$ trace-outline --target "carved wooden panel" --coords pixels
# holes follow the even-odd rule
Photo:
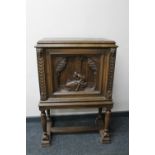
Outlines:
[[[53,59],[54,77],[54,92],[64,93],[66,92],[70,92],[74,93],[79,92],[88,92],[99,91],[100,77],[99,75],[100,71],[100,59],[101,59],[100,55],[75,55],[77,56],[69,55],[65,55],[61,56],[57,55],[54,55],[52,61]]]

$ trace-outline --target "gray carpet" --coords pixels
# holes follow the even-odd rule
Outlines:
[[[129,147],[128,149],[129,141],[129,125],[128,116],[122,117],[117,117],[119,116],[115,117],[112,117],[111,122],[110,130],[111,134],[111,144],[101,144],[99,141],[99,133],[89,133],[67,134],[54,134],[52,140],[52,144],[50,147],[42,148],[40,143],[42,130],[41,131],[41,126],[39,121],[28,121],[26,127],[27,136],[26,134],[26,140],[27,148],[26,146],[27,155],[128,155],[129,153]],[[58,126],[60,126],[66,124],[72,124],[76,125],[82,122],[81,124],[88,124],[92,121],[94,121],[94,119],[90,117],[89,118],[84,120],[80,117],[77,119],[70,120],[66,119],[55,119],[54,123]]]

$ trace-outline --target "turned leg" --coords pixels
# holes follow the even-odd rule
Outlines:
[[[50,109],[47,109],[47,120],[50,120]]]
[[[95,124],[99,125],[99,121],[102,117],[102,107],[100,108],[98,108],[98,112],[95,122]]]
[[[42,145],[43,146],[47,146],[49,143],[49,137],[47,133],[47,120],[45,111],[43,111],[45,110],[41,111],[41,122],[43,131],[42,138],[42,143],[41,141]]]
[[[98,117],[97,115],[98,119],[100,119],[102,118],[102,107],[100,108],[98,108]]]
[[[104,124],[104,128],[100,131],[101,137],[101,143],[109,143],[110,141],[109,127],[111,114],[111,110],[109,109],[107,109],[105,113]]]
[[[47,132],[49,139],[49,143],[51,143],[51,126],[52,126],[51,122],[50,109],[47,109]]]

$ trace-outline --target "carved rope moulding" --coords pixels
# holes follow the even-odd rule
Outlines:
[[[108,81],[107,92],[106,97],[109,99],[113,98],[112,97],[112,91],[113,81],[113,77],[115,64],[116,51],[115,53],[116,49],[114,48],[112,48],[110,54],[109,58],[110,56],[109,67]]]
[[[45,74],[44,61],[43,54],[43,50],[41,49],[37,49],[37,53],[38,67],[39,80],[40,86],[40,90],[41,100],[46,100],[47,96],[46,87]]]

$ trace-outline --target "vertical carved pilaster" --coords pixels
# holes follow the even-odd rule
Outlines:
[[[112,94],[113,80],[114,70],[115,64],[116,52],[116,48],[111,48],[111,49],[109,57],[109,69],[108,78],[107,93],[106,95],[107,99],[112,99]]]
[[[46,100],[47,98],[46,82],[45,73],[45,61],[44,63],[45,59],[44,61],[43,49],[41,48],[37,48],[36,51],[37,49],[37,54],[38,68],[39,81],[40,89],[40,94],[41,100]]]

